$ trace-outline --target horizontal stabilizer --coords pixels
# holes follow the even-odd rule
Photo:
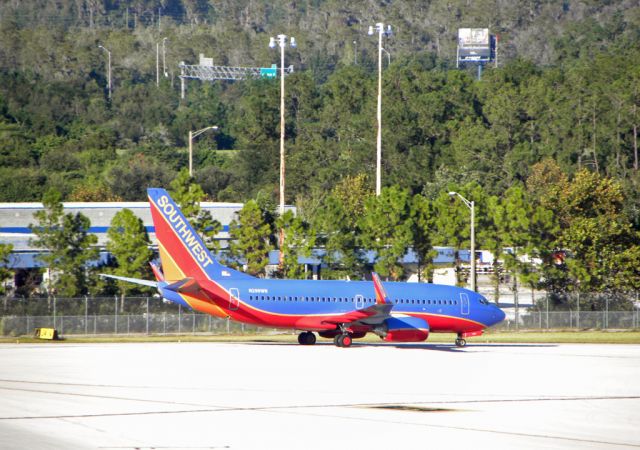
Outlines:
[[[108,274],[100,274],[101,277],[105,278],[109,278],[141,285],[157,288],[158,286],[158,282],[148,280],[133,278],[119,276]]]
[[[194,293],[200,290],[200,285],[192,278],[185,278],[183,279],[163,287],[164,289],[180,293]]]

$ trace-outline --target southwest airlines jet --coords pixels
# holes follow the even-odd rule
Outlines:
[[[157,282],[110,275],[104,276],[157,288],[164,298],[197,311],[254,325],[299,330],[299,344],[310,345],[316,343],[316,335],[334,340],[335,346],[350,347],[353,340],[372,332],[388,342],[420,342],[426,340],[431,332],[452,332],[457,334],[456,345],[463,348],[467,337],[481,335],[484,329],[502,321],[505,315],[498,307],[473,291],[451,286],[418,283],[388,282],[382,283],[377,275],[373,273],[373,281],[326,281],[267,279],[257,278],[222,265],[212,256],[165,189],[147,189],[158,244],[162,270],[152,265]]]

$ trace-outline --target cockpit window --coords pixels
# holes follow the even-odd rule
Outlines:
[[[484,305],[489,305],[489,303],[485,298],[481,297],[480,296],[479,302]]]

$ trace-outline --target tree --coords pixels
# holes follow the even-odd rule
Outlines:
[[[171,194],[187,219],[198,233],[209,250],[215,254],[219,251],[220,247],[219,241],[215,239],[216,235],[222,230],[222,226],[220,222],[212,218],[211,213],[201,208],[200,204],[205,198],[205,193],[189,174],[188,169],[183,169],[171,183]]]
[[[566,260],[567,267],[571,276],[580,283],[581,288],[592,292],[617,291],[634,288],[635,283],[627,284],[623,280],[632,280],[636,267],[618,264],[633,261],[637,252],[633,247],[640,245],[640,241],[637,233],[624,213],[624,197],[621,185],[610,178],[583,170],[576,174],[571,183],[567,184],[560,197],[561,227],[559,245],[568,251],[569,256]]]
[[[376,251],[375,269],[380,275],[391,278],[396,281],[403,277],[404,271],[401,261],[413,243],[413,229],[411,196],[408,191],[393,186],[383,188],[379,196],[369,198],[365,204],[365,211],[360,220],[360,226],[362,230],[362,244],[367,249]]]
[[[412,200],[411,210],[413,227],[413,242],[412,246],[417,258],[418,264],[418,279],[421,280],[423,270],[427,271],[427,281],[432,281],[433,275],[433,259],[437,256],[437,252],[433,249],[433,243],[435,231],[435,212],[431,201],[422,195],[415,195]]]
[[[270,242],[270,238],[272,231],[271,227],[264,219],[262,211],[255,200],[249,200],[237,214],[237,218],[232,221],[229,226],[229,232],[231,237],[231,241],[229,245],[229,250],[232,264],[243,263],[246,267],[246,272],[255,276],[264,275],[264,270],[269,261],[269,252],[273,247]]]
[[[300,218],[295,216],[290,209],[276,220],[275,224],[276,228],[284,231],[284,241],[283,246],[280,250],[283,254],[283,263],[281,269],[283,278],[300,279],[306,278],[305,265],[301,265],[298,261],[299,257],[310,257],[315,244],[315,232]]]
[[[360,218],[365,214],[365,204],[372,194],[371,188],[368,184],[365,176],[361,174],[353,177],[348,176],[341,180],[325,198],[314,219],[313,223],[318,232],[318,242],[325,250],[323,261],[328,267],[327,277],[332,278],[356,277],[361,279],[364,275],[364,253],[360,246],[361,231],[360,224]]]
[[[145,278],[150,274],[149,263],[153,256],[148,236],[142,220],[136,216],[131,210],[125,208],[114,215],[107,233],[108,239],[106,248],[114,258],[116,265],[111,271],[114,275],[136,278]],[[132,289],[131,283],[118,281],[117,284],[121,294],[121,311],[124,310],[125,295]]]
[[[90,222],[88,218],[80,213],[73,213],[64,214],[60,192],[50,189],[43,197],[43,203],[44,209],[34,213],[37,225],[30,224],[29,229],[38,237],[30,242],[33,247],[48,250],[38,257],[47,265],[49,273],[48,298],[55,293],[72,297],[77,295],[86,294],[89,288],[91,270],[87,264],[98,258],[98,249],[94,246],[97,242],[97,236],[89,234]]]
[[[4,281],[11,277],[12,271],[7,268],[7,264],[9,263],[9,257],[14,247],[10,244],[0,244],[0,293],[4,293]]]

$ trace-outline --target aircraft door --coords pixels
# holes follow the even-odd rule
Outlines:
[[[467,294],[465,293],[460,293],[461,305],[461,314],[464,315],[469,315],[470,305],[469,298]]]
[[[234,311],[238,309],[239,307],[239,290],[236,288],[231,288],[229,291],[230,299],[229,301],[230,305],[229,309]]]
[[[354,298],[354,304],[356,309],[362,309],[364,306],[364,298],[361,294],[357,294]]]

